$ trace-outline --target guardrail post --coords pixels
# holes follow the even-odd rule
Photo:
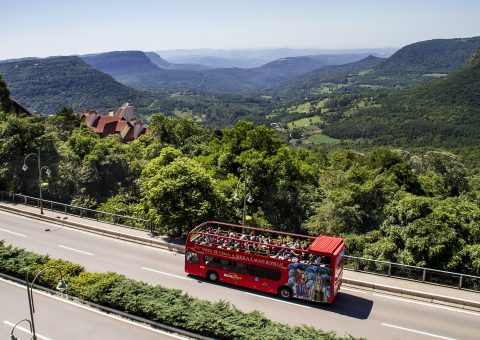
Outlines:
[[[426,269],[423,269],[422,280],[422,282],[425,282],[426,280]]]
[[[391,276],[392,263],[389,263],[388,272],[388,276]]]
[[[53,211],[53,203],[51,201],[51,211]]]
[[[458,288],[461,289],[462,289],[463,279],[463,275],[460,275],[459,278],[459,283]]]
[[[355,259],[354,267],[354,271],[358,271],[359,269],[359,260],[357,259]]]
[[[65,209],[64,210],[66,215],[68,215],[67,206],[68,205],[65,205]]]
[[[24,204],[27,205],[27,199],[28,198],[24,197]]]

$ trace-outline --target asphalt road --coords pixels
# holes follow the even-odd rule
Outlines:
[[[184,339],[183,337],[166,333],[146,326],[103,313],[81,305],[35,290],[34,292],[35,312],[34,316],[37,338],[41,340],[56,339],[100,339],[104,340],[129,339]],[[25,286],[0,279],[0,338],[7,339],[16,323],[29,317],[28,301]],[[30,339],[31,335],[28,322],[22,322],[14,329],[14,334],[20,339]]]
[[[181,289],[196,297],[212,300],[224,299],[229,301],[244,311],[259,310],[265,313],[271,319],[292,324],[306,324],[326,330],[332,330],[341,335],[349,334],[375,339],[478,339],[480,332],[480,313],[382,294],[375,293],[344,287],[333,305],[319,305],[297,301],[284,301],[272,295],[267,295],[231,286],[216,285],[185,275],[183,268],[184,257],[168,251],[122,241],[35,220],[0,211],[0,239],[5,239],[7,243],[53,257],[66,259],[84,265],[88,271],[114,271],[145,282]]]

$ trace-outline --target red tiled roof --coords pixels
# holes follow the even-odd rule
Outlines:
[[[104,133],[105,126],[108,124],[115,123],[115,126],[120,118],[113,116],[100,116],[95,127],[94,126],[94,131],[97,133]]]
[[[144,124],[137,118],[133,116],[133,110],[130,106],[129,116],[132,117],[127,121],[123,114],[128,106],[128,103],[121,107],[120,107],[114,115],[101,116],[94,109],[86,109],[81,116],[89,127],[93,129],[94,132],[104,137],[105,137],[111,134],[119,134],[124,130],[123,139],[124,142],[133,140],[141,134],[145,132]],[[124,131],[126,125],[134,127]]]

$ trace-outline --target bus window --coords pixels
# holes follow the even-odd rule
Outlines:
[[[251,265],[249,266],[248,267],[248,274],[257,277],[264,278],[265,276],[265,269],[261,267]]]
[[[233,269],[235,272],[245,274],[247,273],[247,265],[243,263],[235,262],[235,265]]]
[[[216,267],[218,266],[216,262],[214,261],[215,259],[213,257],[209,256],[204,256],[204,259],[205,265],[212,267]]]
[[[232,265],[232,261],[224,259],[220,259],[220,265],[221,269],[226,270],[231,270],[233,266]]]
[[[274,280],[276,281],[280,280],[281,274],[280,270],[275,269],[265,268],[266,276],[266,278],[270,280]]]
[[[190,263],[195,264],[199,263],[199,254],[191,252],[187,252],[186,255],[186,262]]]

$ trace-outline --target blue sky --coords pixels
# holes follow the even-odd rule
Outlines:
[[[335,0],[222,0],[138,0],[134,1],[116,0],[0,0],[0,59],[23,57],[79,54],[118,50],[152,50],[206,48],[230,49],[283,47],[302,48],[354,48],[399,47],[418,41],[439,38],[469,37],[480,35],[480,0]]]

